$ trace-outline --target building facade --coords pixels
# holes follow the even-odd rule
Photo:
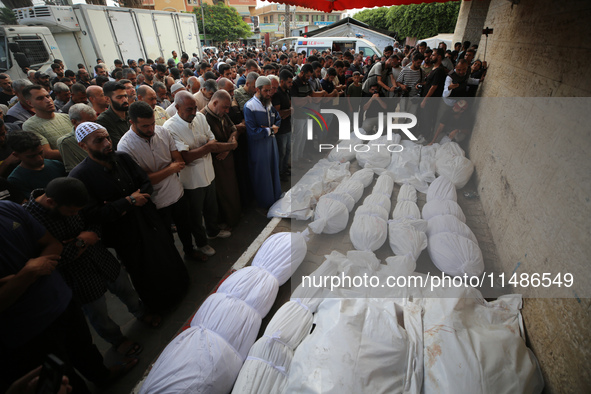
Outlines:
[[[261,39],[268,33],[271,40],[285,37],[285,18],[286,6],[281,4],[272,4],[254,10],[252,15],[258,18],[259,30]],[[342,12],[327,13],[307,8],[290,6],[290,30],[297,29],[301,29],[305,31],[310,31],[316,28],[327,26],[339,21],[341,17]]]

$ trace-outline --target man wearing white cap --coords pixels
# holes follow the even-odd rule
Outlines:
[[[180,300],[184,294],[189,282],[188,273],[180,256],[173,242],[169,236],[169,226],[162,221],[150,196],[154,191],[148,176],[127,153],[113,151],[113,147],[107,130],[99,124],[92,122],[84,122],[77,126],[75,134],[80,147],[90,155],[71,171],[70,176],[81,180],[85,185],[92,201],[85,209],[85,217],[91,222],[102,225],[102,236],[105,246],[114,248],[125,266],[140,297],[151,310],[161,311],[169,307]]]
[[[174,100],[174,98],[178,92],[186,90],[186,89],[183,85],[179,83],[176,83],[171,86],[171,93],[173,98]],[[166,108],[166,112],[169,118],[173,116],[177,113],[177,109],[175,105],[168,105]]]
[[[275,137],[281,123],[281,117],[271,102],[271,96],[272,88],[270,79],[266,77],[259,77],[256,81],[256,95],[244,105],[244,112],[248,141],[249,167],[251,180],[257,204],[263,209],[267,209],[281,197],[281,189],[279,171],[279,157],[277,143]]]

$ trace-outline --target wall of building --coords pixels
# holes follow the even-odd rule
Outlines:
[[[470,1],[462,1],[457,21],[453,39],[453,43],[460,42],[470,41],[472,45],[479,45],[482,35],[482,31],[487,15],[491,0],[472,0]],[[448,49],[453,49],[453,47]]]
[[[512,6],[508,0],[491,0],[484,25],[495,29],[489,38],[486,56],[490,69],[478,95],[499,99],[484,99],[479,112],[469,147],[469,156],[475,165],[478,190],[493,236],[503,271],[525,273],[569,270],[588,295],[591,248],[591,130],[588,119],[580,115],[591,108],[591,99],[570,99],[566,97],[591,97],[591,69],[587,64],[591,56],[591,30],[587,27],[591,16],[591,4],[587,1],[521,0],[520,4]],[[523,313],[529,344],[536,354],[544,374],[547,393],[576,393],[591,392],[591,299],[572,293],[570,299],[525,298]],[[461,29],[469,25],[470,15],[464,15],[458,21],[457,34],[465,36]],[[484,57],[484,36],[477,57]],[[547,289],[538,289],[536,295],[543,296],[549,294]],[[551,97],[551,102],[540,97]]]

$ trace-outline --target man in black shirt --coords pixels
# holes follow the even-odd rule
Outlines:
[[[466,100],[461,99],[455,102],[454,106],[450,108],[446,106],[446,108],[438,127],[434,137],[429,145],[430,145],[436,142],[440,142],[443,137],[448,136],[453,141],[461,143],[469,136],[474,124],[474,112],[469,110],[469,106]]]
[[[85,184],[91,200],[82,213],[90,224],[100,224],[102,228],[102,240],[105,246],[114,248],[129,274],[135,289],[148,308],[157,311],[165,310],[180,300],[185,292],[189,283],[188,273],[170,235],[170,226],[163,222],[150,198],[153,189],[149,177],[127,153],[113,151],[113,146],[106,129],[97,123],[85,122],[77,126],[75,134],[79,145],[90,155],[70,172],[69,176],[79,179]]]
[[[434,99],[442,97],[445,81],[447,75],[445,69],[442,65],[442,61],[445,56],[445,51],[441,48],[434,50],[431,56],[431,60],[433,68],[427,77],[422,90],[424,97],[421,102],[418,120],[418,126],[422,134],[426,141],[430,141],[433,134],[434,123],[441,103],[441,99]]]
[[[279,154],[279,168],[281,181],[286,182],[290,173],[289,162],[291,147],[291,106],[290,91],[293,81],[293,75],[289,70],[285,69],[279,73],[280,82],[279,87],[272,99],[272,103],[278,111],[281,117],[282,121],[276,136]]]
[[[12,87],[12,80],[8,74],[2,73],[0,76],[0,87],[2,90],[0,93],[0,104],[8,105],[9,101],[16,95]]]
[[[362,97],[366,97],[370,99],[364,101],[364,105],[362,106],[363,114],[361,115],[364,120],[362,126],[365,131],[365,134],[371,135],[376,133],[379,122],[379,112],[383,113],[387,112],[387,105],[381,98],[383,96],[376,80],[371,80],[369,88],[369,93],[363,92]]]

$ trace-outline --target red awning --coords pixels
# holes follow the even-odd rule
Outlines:
[[[278,3],[305,7],[325,12],[340,11],[348,9],[363,8],[363,7],[368,8],[385,6],[402,5],[441,2],[447,2],[451,0],[365,0],[361,1],[357,0],[282,0]]]

